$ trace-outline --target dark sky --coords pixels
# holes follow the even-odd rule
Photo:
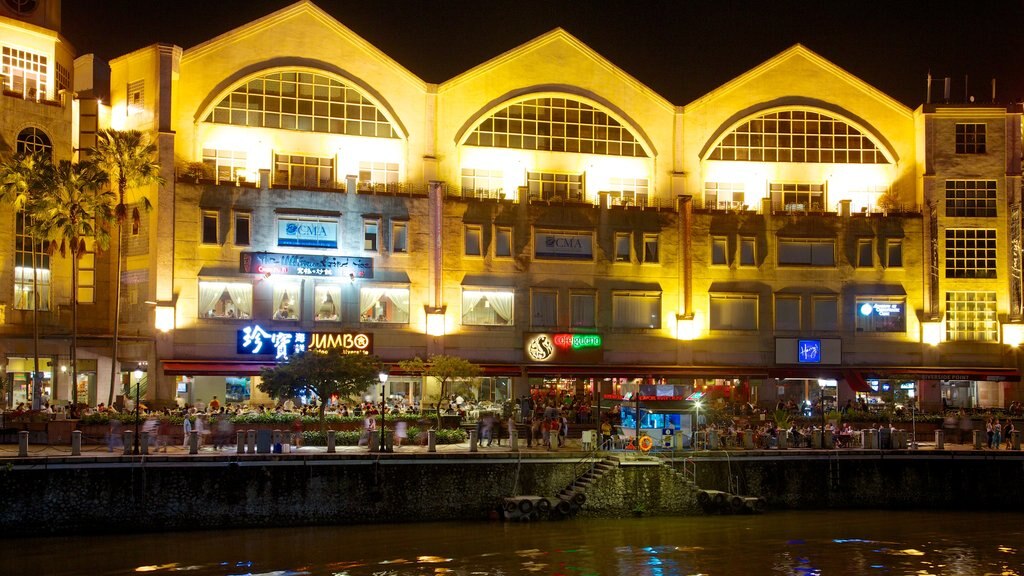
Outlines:
[[[965,74],[969,93],[982,103],[991,100],[991,79],[996,77],[998,101],[1024,100],[1024,0],[760,0],[319,0],[316,4],[427,82],[439,83],[551,29],[560,26],[673,103],[683,105],[798,42],[913,108],[924,101],[927,72],[937,79],[933,94],[940,97],[942,77],[952,76],[952,98],[963,101]],[[81,53],[95,53],[106,60],[155,42],[175,43],[185,49],[292,3],[288,0],[63,0],[63,32]]]

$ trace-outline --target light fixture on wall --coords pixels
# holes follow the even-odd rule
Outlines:
[[[932,346],[936,346],[942,342],[943,338],[943,323],[940,321],[931,321],[929,322],[922,322],[922,342]]]
[[[1003,343],[1013,348],[1020,346],[1024,341],[1024,324],[1005,323],[1002,324],[1003,332]]]
[[[441,336],[445,335],[446,329],[446,306],[435,307],[425,306],[426,324],[426,334],[433,336]]]
[[[155,310],[154,323],[154,328],[163,333],[167,333],[175,328],[175,306],[173,301],[145,301],[146,305],[153,306]]]
[[[676,314],[676,338],[679,340],[694,340],[697,335],[697,328],[695,320],[692,315],[686,314]]]

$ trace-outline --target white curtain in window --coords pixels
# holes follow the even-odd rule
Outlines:
[[[361,287],[360,292],[360,315],[362,321],[375,321],[375,317],[373,313],[373,308],[378,304],[380,300],[386,293],[386,288]]]
[[[252,289],[252,284],[248,283],[226,283],[226,289],[235,306],[236,312],[239,318],[252,318],[252,306],[253,302]]]
[[[392,321],[397,322],[409,322],[409,290],[405,288],[394,288],[392,289],[387,289],[386,292],[396,311],[392,315]]]
[[[300,283],[275,283],[273,295],[274,319],[298,319],[300,311]]]
[[[487,292],[486,296],[498,318],[495,318],[495,324],[501,324],[503,320],[504,325],[512,325],[513,296],[514,292]]]
[[[316,286],[314,296],[316,309],[315,310],[315,319],[319,321],[340,321],[341,289],[339,285],[327,284]]]
[[[614,295],[614,313],[613,326],[621,328],[660,328],[661,324],[660,317],[660,296],[656,295],[630,294]]]
[[[532,325],[537,326],[555,326],[557,323],[557,294],[553,292],[534,292],[532,306]]]
[[[571,296],[572,310],[572,326],[577,327],[590,327],[595,326],[594,317],[594,296],[589,294],[575,294]]]
[[[198,315],[201,317],[212,317],[215,313],[215,308],[218,300],[225,290],[226,283],[220,282],[199,282],[199,296]]]

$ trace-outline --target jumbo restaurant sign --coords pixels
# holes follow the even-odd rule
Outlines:
[[[346,333],[304,332],[267,330],[258,325],[250,325],[238,331],[235,351],[239,354],[260,356],[273,355],[276,361],[286,361],[291,355],[303,352],[309,349],[320,350],[339,350],[345,354],[371,354],[373,350],[373,334],[344,332]]]

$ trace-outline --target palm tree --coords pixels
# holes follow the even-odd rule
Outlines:
[[[72,267],[71,297],[72,311],[72,334],[71,357],[72,379],[72,402],[78,404],[77,383],[78,286],[79,259],[86,253],[86,238],[93,238],[98,248],[105,249],[110,245],[109,225],[113,222],[115,197],[113,192],[104,188],[107,182],[107,175],[93,162],[74,163],[63,159],[54,167],[52,185],[43,194],[37,214],[42,234],[50,240],[50,253],[54,252],[58,245],[62,257],[66,257],[70,251]]]
[[[0,201],[12,205],[16,211],[23,210],[26,214],[25,222],[26,232],[30,237],[33,280],[32,288],[33,300],[32,306],[33,318],[33,348],[34,362],[32,404],[34,410],[40,409],[42,388],[39,361],[39,324],[38,317],[39,303],[38,274],[37,225],[39,220],[33,217],[43,190],[49,189],[52,173],[52,167],[49,154],[44,151],[30,154],[19,154],[5,159],[0,165]]]
[[[137,130],[120,131],[116,130],[103,130],[98,135],[97,145],[94,151],[98,164],[107,174],[111,182],[116,182],[117,200],[115,215],[117,226],[116,274],[115,279],[112,366],[108,404],[113,403],[115,383],[118,375],[117,364],[118,359],[122,265],[124,237],[124,222],[127,216],[126,198],[129,190],[154,183],[162,184],[164,180],[159,176],[160,166],[154,158],[157,152],[156,145],[144,134]],[[151,208],[151,203],[144,195],[140,199],[146,212]],[[133,211],[133,219],[139,219],[138,211]]]

